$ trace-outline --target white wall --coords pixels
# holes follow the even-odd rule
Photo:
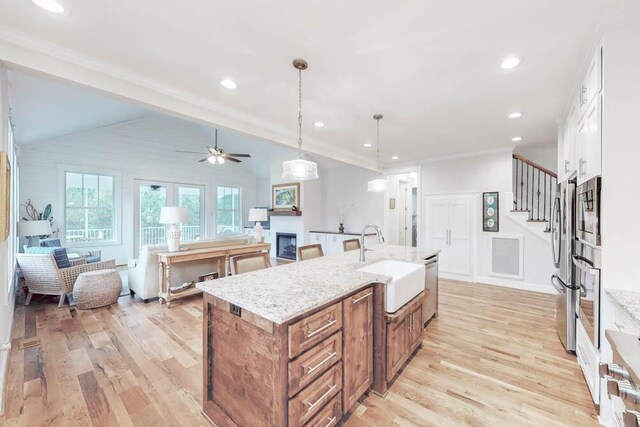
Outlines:
[[[344,223],[345,231],[359,233],[366,224],[374,224],[382,227],[383,219],[383,207],[384,195],[380,193],[371,193],[367,191],[367,181],[377,178],[377,173],[369,170],[352,166],[346,166],[322,170],[323,187],[322,192],[322,214],[323,220],[320,229],[330,231],[337,231],[339,226],[337,210],[344,207],[346,213]]]
[[[54,216],[60,229],[60,235],[64,235],[63,205],[64,189],[63,174],[66,169],[91,171],[95,170],[115,174],[120,195],[116,195],[120,203],[121,226],[119,243],[102,246],[88,245],[102,250],[103,259],[116,259],[116,263],[124,263],[134,255],[134,203],[136,179],[201,185],[205,186],[206,237],[215,237],[216,186],[241,187],[243,216],[245,220],[249,208],[259,204],[257,194],[258,181],[248,168],[238,164],[226,164],[222,167],[215,167],[206,162],[200,163],[188,156],[174,154],[171,144],[181,136],[175,134],[169,124],[166,129],[156,129],[157,135],[154,140],[143,139],[139,133],[140,127],[127,125],[114,131],[110,126],[38,143],[25,145],[20,149],[21,176],[20,201],[31,199],[38,208],[52,202]],[[150,123],[154,128],[163,126],[162,122],[154,120]]]
[[[472,208],[472,230],[477,230],[473,233],[472,266],[473,276],[468,279],[486,282],[509,284],[535,290],[545,290],[551,287],[549,279],[554,270],[550,255],[550,244],[532,234],[531,230],[507,218],[512,206],[512,152],[506,151],[468,157],[447,159],[438,161],[427,162],[422,165],[422,196],[457,194],[462,195],[473,195],[474,202]],[[481,192],[498,191],[500,195],[500,234],[518,234],[524,236],[524,278],[520,280],[514,279],[504,280],[490,275],[490,239],[497,234],[482,231],[481,222]],[[423,224],[429,224],[426,211],[423,215]],[[423,233],[427,232],[423,227]]]
[[[558,149],[557,144],[544,144],[546,145],[541,145],[519,146],[515,148],[514,153],[518,154],[552,171],[557,173],[558,159]]]
[[[603,77],[604,97],[602,134],[602,219],[601,223],[602,243],[602,283],[604,287],[640,291],[640,282],[637,278],[637,259],[640,254],[639,246],[640,238],[640,223],[637,219],[640,208],[640,199],[634,195],[635,179],[640,153],[638,122],[640,99],[640,57],[638,50],[640,39],[640,5],[636,2],[626,2],[627,8],[620,19],[605,27],[603,41]]]
[[[8,363],[9,348],[11,341],[11,332],[13,321],[15,291],[13,283],[7,283],[7,278],[10,272],[14,267],[8,258],[9,256],[9,241],[8,239],[0,243],[0,414],[3,414],[4,394],[4,388]],[[6,152],[8,149],[8,106],[7,83],[5,70],[0,69],[0,152]],[[11,224],[12,230],[16,224]]]

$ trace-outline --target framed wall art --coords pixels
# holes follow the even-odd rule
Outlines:
[[[284,184],[280,184],[272,185],[272,206],[274,210],[292,210],[294,206],[300,210],[300,183],[286,183]]]
[[[499,232],[499,192],[483,192],[482,210],[483,226],[483,232]]]
[[[10,217],[11,177],[11,169],[7,152],[0,152],[0,199],[2,208],[0,210],[0,241],[5,241],[8,237],[10,233]]]

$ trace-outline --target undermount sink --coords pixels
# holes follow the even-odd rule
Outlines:
[[[374,263],[359,269],[357,271],[388,276],[392,278],[391,282],[386,285],[385,292],[385,310],[391,314],[396,311],[424,290],[425,286],[425,265],[396,261],[387,260]]]

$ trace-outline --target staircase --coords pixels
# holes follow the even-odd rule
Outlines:
[[[557,174],[538,164],[517,154],[513,154],[513,207],[511,211],[514,217],[543,233],[550,232],[549,224],[557,183]]]

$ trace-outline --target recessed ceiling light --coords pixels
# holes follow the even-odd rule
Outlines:
[[[372,144],[370,143],[364,143],[363,146],[367,148],[373,147],[372,146]]]
[[[509,56],[511,57],[508,57],[502,62],[501,67],[504,69],[511,69],[517,66],[521,63],[521,59],[517,57],[513,56]]]
[[[313,123],[314,126],[320,128],[325,126],[325,124],[324,123],[320,121],[317,121]]]
[[[518,118],[522,116],[522,113],[520,112],[514,112],[510,114],[509,113],[508,118],[513,119]]]
[[[220,83],[222,86],[228,89],[235,89],[237,86],[235,82],[229,79],[225,79],[220,82]]]
[[[522,141],[523,137],[519,136],[515,136],[517,137],[513,137],[512,140],[513,142],[517,142]]]
[[[392,160],[398,160],[399,158],[399,156],[392,156]]]
[[[32,0],[34,4],[48,11],[53,13],[60,14],[64,13],[65,10],[63,6],[55,0]]]

